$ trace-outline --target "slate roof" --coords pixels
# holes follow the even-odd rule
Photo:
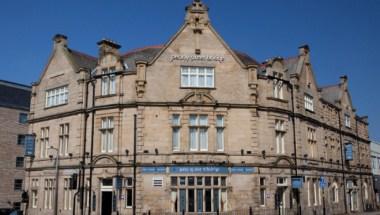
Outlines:
[[[334,85],[323,87],[321,89],[321,95],[324,100],[331,104],[336,105],[336,102],[340,100],[341,98],[341,90],[339,84],[335,85]]]
[[[158,45],[154,46],[150,46],[136,49],[128,52],[121,57],[123,58],[125,63],[127,64],[128,68],[126,71],[134,71],[136,70],[135,65],[135,61],[138,60],[143,60],[149,62],[154,59],[155,56],[161,51],[164,46],[165,45]],[[251,65],[259,65],[259,63],[254,59],[247,54],[236,50],[233,50],[236,55],[246,66]]]
[[[97,58],[94,57],[78,51],[70,49],[68,49],[69,53],[70,53],[74,64],[80,68],[86,68],[93,69],[96,67],[97,63]]]
[[[2,80],[0,80],[0,106],[4,107],[20,109],[27,110],[29,110],[30,106],[31,92],[31,87],[29,86],[24,85],[11,82]]]
[[[285,67],[288,71],[288,74],[291,75],[296,73],[297,71],[297,66],[299,58],[298,56],[294,56],[296,57],[291,57],[284,59],[284,63]]]

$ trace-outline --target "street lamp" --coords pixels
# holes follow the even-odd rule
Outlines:
[[[53,147],[54,146],[50,146],[49,150],[50,149],[57,151],[56,152],[55,166],[56,172],[56,178],[55,191],[54,208],[54,214],[57,215],[58,213],[58,186],[59,170],[58,171],[59,163],[59,151],[58,149]]]

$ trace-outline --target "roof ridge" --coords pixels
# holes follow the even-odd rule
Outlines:
[[[322,89],[324,89],[334,87],[339,87],[339,83],[337,84],[332,84],[320,87]]]
[[[93,60],[97,60],[97,58],[86,53],[76,50],[70,48],[69,50],[68,48],[69,51],[80,55],[89,59]]]

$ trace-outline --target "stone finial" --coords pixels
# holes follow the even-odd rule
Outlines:
[[[199,24],[207,24],[209,21],[208,12],[209,8],[200,0],[193,0],[192,4],[189,5],[185,8],[186,12],[186,16],[185,18],[186,22],[190,23]]]
[[[299,55],[307,55],[310,51],[310,49],[308,45],[307,44],[303,44],[305,45],[301,45],[298,49],[299,49]]]
[[[56,34],[53,38],[54,44],[54,48],[59,47],[59,46],[62,47],[67,47],[67,45],[68,37],[66,35],[60,34]]]
[[[343,90],[347,90],[348,81],[348,77],[345,75],[344,75],[340,77],[340,86],[344,87],[343,88]]]

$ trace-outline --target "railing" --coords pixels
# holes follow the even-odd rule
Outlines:
[[[152,211],[148,210],[147,212],[143,213],[143,215],[296,215],[296,213],[295,209],[269,209],[263,208],[257,209],[247,208],[249,209],[230,210],[232,211],[222,212],[174,212],[156,211]]]

